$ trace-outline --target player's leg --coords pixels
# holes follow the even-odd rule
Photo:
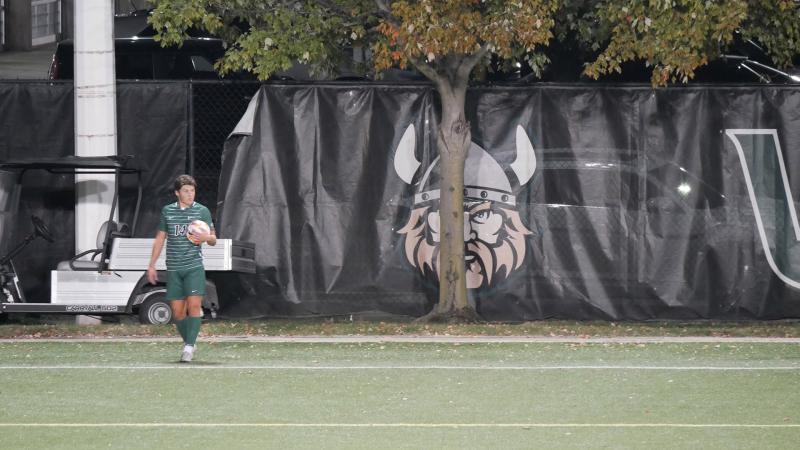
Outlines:
[[[205,270],[201,267],[187,272],[184,278],[186,291],[190,293],[186,298],[187,316],[185,320],[187,323],[186,346],[183,353],[189,352],[188,357],[190,361],[196,348],[196,341],[199,334],[203,316],[202,305],[203,294],[205,295]]]
[[[185,344],[186,340],[187,327],[188,323],[186,319],[187,314],[187,310],[185,298],[179,300],[171,300],[170,305],[172,310],[173,318],[174,322],[179,333]]]
[[[185,343],[182,354],[181,362],[191,362],[196,351],[196,342],[202,320],[202,296],[193,295],[186,297],[185,302],[187,311],[187,315],[183,321],[185,324]]]
[[[173,316],[176,321],[185,319],[187,315],[188,308],[187,307],[187,302],[183,299],[174,299],[170,301],[170,305],[173,313]]]
[[[202,308],[202,301],[203,297],[198,295],[194,295],[186,298],[187,308],[187,319],[189,322],[189,330],[187,334],[187,344],[191,345],[195,345],[197,337],[199,333],[203,315]]]
[[[187,308],[184,291],[184,279],[181,273],[177,271],[169,271],[168,274],[166,299],[170,302],[170,306],[172,310],[173,320],[180,335],[185,343],[186,341],[187,321],[186,323]]]

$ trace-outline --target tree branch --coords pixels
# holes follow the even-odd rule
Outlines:
[[[342,9],[337,5],[327,0],[317,0],[317,3],[329,11],[344,19],[348,19],[352,17],[346,10]]]
[[[392,15],[391,8],[389,4],[386,0],[375,0],[376,6],[378,8],[374,15],[381,18],[385,21],[395,26],[400,26],[400,22],[398,22],[396,17]]]
[[[389,5],[386,0],[375,0],[375,2],[379,10],[383,13],[387,14],[391,14],[391,10]]]
[[[464,58],[463,58],[456,71],[457,80],[459,83],[468,81],[470,73],[478,62],[489,54],[489,49],[488,44],[484,44],[478,51]]]
[[[438,83],[440,79],[440,75],[432,66],[418,58],[409,54],[407,57],[414,67],[418,70],[429,79],[435,83],[439,84]]]

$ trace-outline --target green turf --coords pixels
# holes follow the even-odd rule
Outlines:
[[[556,344],[552,343],[434,344],[324,344],[227,342],[201,343],[197,362],[188,365],[176,363],[180,347],[176,342],[0,342],[0,434],[3,448],[543,448],[797,448],[800,436],[800,349],[797,344],[767,343]],[[22,426],[13,424],[73,424],[69,426]],[[167,426],[185,422],[196,426]]]
[[[241,320],[237,321],[211,320],[203,322],[202,331],[204,335],[240,336],[261,335],[416,335],[519,336],[561,336],[580,337],[603,336],[667,336],[800,337],[800,320],[760,321],[701,321],[683,322],[677,321],[649,322],[567,321],[537,321],[514,324],[503,323],[451,324],[396,322],[316,318],[304,320],[300,319]],[[0,338],[31,337],[132,336],[175,336],[174,326],[139,325],[130,317],[115,317],[108,320],[122,320],[123,323],[106,323],[94,326],[75,325],[72,316],[57,316],[33,317],[11,315],[17,321],[0,325]],[[0,321],[9,317],[0,314]]]

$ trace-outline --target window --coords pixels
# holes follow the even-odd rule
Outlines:
[[[5,45],[5,36],[4,32],[5,28],[5,9],[4,0],[0,0],[0,49]]]
[[[180,53],[165,52],[154,54],[154,75],[155,79],[217,79],[217,75],[211,62],[205,57],[201,55],[195,55]]]
[[[195,71],[198,72],[215,72],[215,70],[212,63],[203,56],[195,55],[190,57]]]
[[[153,79],[153,70],[152,55],[148,53],[120,53],[116,54],[115,69],[116,79]]]
[[[32,45],[39,45],[57,41],[57,35],[61,32],[60,7],[60,0],[33,0],[31,3],[31,13]]]

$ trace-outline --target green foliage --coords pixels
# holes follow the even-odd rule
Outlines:
[[[661,86],[669,81],[687,81],[693,77],[696,68],[707,63],[710,57],[719,53],[719,45],[731,42],[733,34],[746,16],[746,5],[744,0],[723,0],[714,2],[698,0],[610,0],[597,8],[598,19],[612,26],[610,42],[594,62],[587,66],[586,73],[594,77],[614,71],[621,72],[621,62],[639,59],[654,67],[652,83]]]
[[[608,73],[621,71],[621,63],[640,59],[653,68],[652,85],[664,85],[670,82],[689,82],[697,68],[722,55],[733,41],[735,32],[740,31],[745,39],[753,39],[764,45],[776,63],[787,66],[800,50],[800,6],[792,0],[604,0],[595,6],[595,11],[586,13],[597,18],[595,30],[610,30],[608,42],[597,46],[604,33],[581,32],[582,38],[596,39],[591,44],[603,50],[595,60],[587,65],[585,73],[595,78]]]
[[[545,61],[534,49],[550,40],[556,11],[559,5],[558,0],[531,0],[510,2],[502,0],[424,0],[417,2],[400,1],[390,5],[382,1],[352,0],[305,1],[275,0],[258,1],[254,0],[153,0],[154,11],[149,21],[158,32],[157,38],[165,45],[179,45],[188,37],[187,30],[193,26],[223,37],[228,47],[225,57],[215,65],[223,73],[244,69],[253,72],[262,80],[274,73],[289,68],[296,62],[309,63],[319,72],[329,72],[343,62],[343,51],[357,46],[371,48],[375,68],[380,70],[395,66],[405,67],[411,57],[435,66],[446,57],[464,58],[478,52],[493,53],[505,59],[520,60],[526,59],[541,68]]]
[[[797,57],[800,52],[800,5],[795,0],[748,0],[748,17],[742,29],[743,38],[756,40],[765,46],[773,60],[780,66],[787,67],[792,64],[792,59]]]
[[[552,39],[586,62],[585,74],[595,78],[621,70],[623,62],[641,60],[653,68],[653,85],[690,81],[697,68],[725,53],[738,31],[743,39],[751,39],[762,44],[777,64],[788,67],[800,51],[800,4],[793,0],[477,0],[402,0],[391,3],[384,0],[151,0],[155,8],[150,21],[159,34],[155,37],[165,45],[181,45],[191,27],[206,30],[223,38],[227,46],[226,56],[216,64],[222,73],[245,69],[264,79],[299,62],[309,64],[314,72],[323,75],[332,73],[348,60],[347,51],[353,48],[371,49],[371,71],[379,72],[390,67],[406,67],[411,61],[432,67],[433,71],[422,71],[429,77],[441,75],[435,68],[482,52],[483,72],[492,54],[501,68],[511,68],[524,61],[538,74],[549,62],[544,51]]]
[[[295,62],[308,63],[313,73],[322,75],[333,72],[343,60],[343,51],[360,43],[370,29],[376,25],[375,4],[369,1],[351,0],[347,1],[337,0],[326,1],[246,0],[205,1],[201,0],[156,0],[151,2],[155,7],[149,21],[158,32],[156,38],[166,45],[179,45],[188,37],[187,30],[192,27],[208,31],[221,37],[227,45],[225,57],[216,63],[216,68],[224,74],[239,70],[251,71],[261,79],[266,79],[274,73],[291,68]]]
[[[523,58],[529,54],[533,54],[537,46],[546,44],[552,36],[554,17],[559,2],[555,0],[506,1],[500,0],[478,1],[472,0],[423,0],[415,2],[399,1],[392,4],[392,20],[383,20],[377,29],[385,37],[374,45],[376,68],[382,69],[397,65],[404,67],[411,58],[432,64],[445,57],[473,55],[483,49],[505,60]]]

